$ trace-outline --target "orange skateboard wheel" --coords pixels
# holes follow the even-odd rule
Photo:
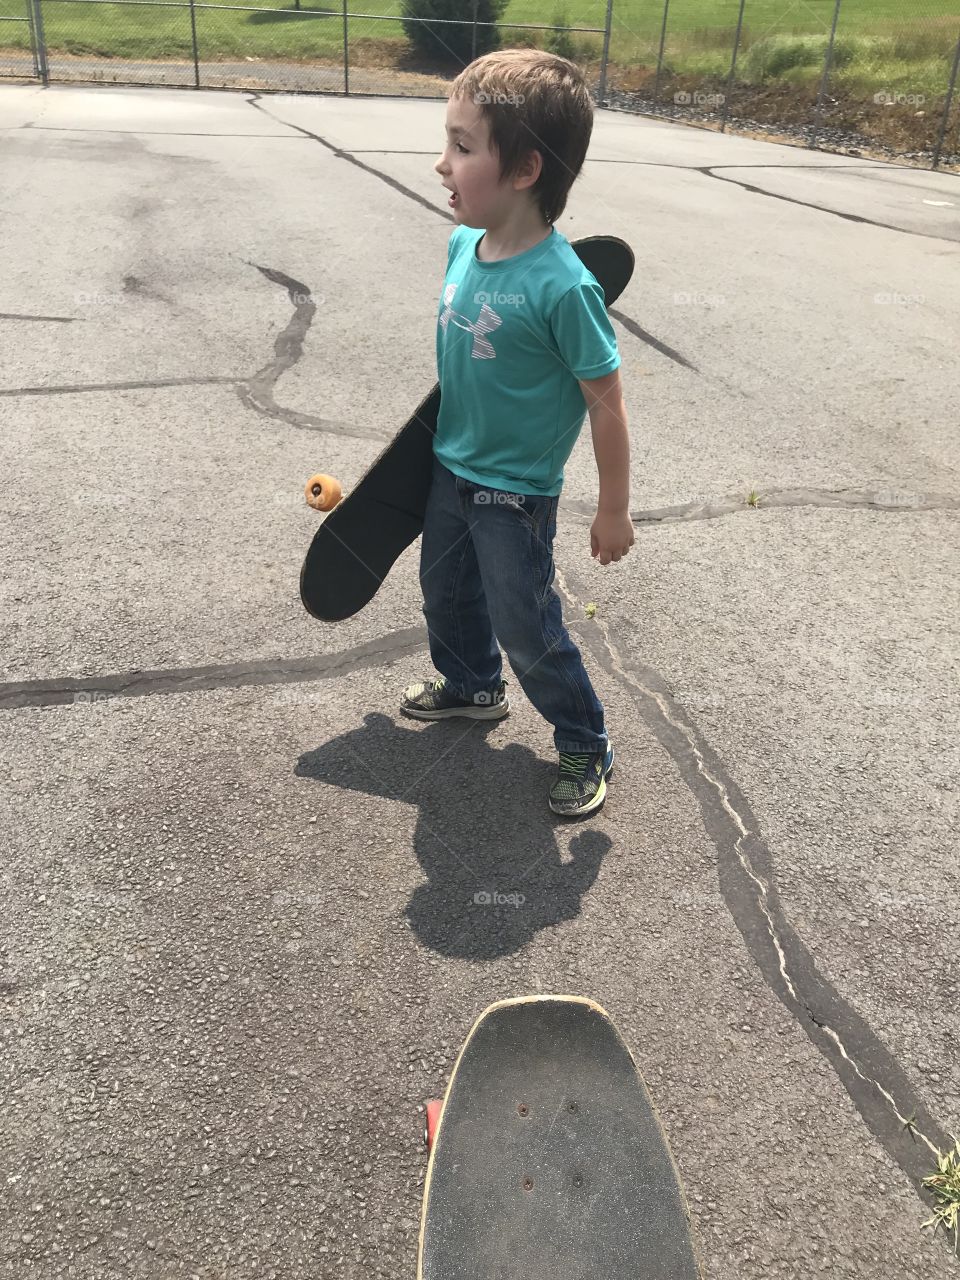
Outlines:
[[[336,478],[321,473],[312,476],[305,486],[305,497],[308,505],[319,511],[324,512],[332,510],[340,501],[342,497],[342,487]]]

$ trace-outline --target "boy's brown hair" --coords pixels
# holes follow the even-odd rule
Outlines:
[[[487,53],[468,65],[454,81],[449,95],[473,101],[481,109],[489,124],[491,141],[499,153],[502,178],[515,174],[526,152],[538,150],[543,158],[542,171],[532,190],[545,220],[552,225],[562,214],[570,190],[583,165],[592,132],[594,106],[582,72],[573,62],[537,49],[514,49]]]

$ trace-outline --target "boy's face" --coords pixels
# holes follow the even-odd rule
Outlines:
[[[510,179],[501,179],[499,157],[490,140],[489,125],[480,107],[466,99],[451,97],[448,102],[446,117],[447,145],[434,167],[443,180],[443,186],[452,192],[448,205],[453,212],[456,223],[482,229],[496,224],[516,194]]]

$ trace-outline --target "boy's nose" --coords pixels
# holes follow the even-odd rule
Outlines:
[[[446,165],[445,156],[442,154],[435,163],[434,168],[437,173],[443,176],[449,171],[449,166]]]

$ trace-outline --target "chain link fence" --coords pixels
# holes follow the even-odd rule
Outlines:
[[[452,19],[400,16],[400,0],[343,1],[338,9],[323,0],[262,0],[255,5],[215,0],[0,0],[0,6],[19,6],[24,29],[13,42],[21,45],[17,66],[21,74],[41,74],[30,61],[27,10],[43,19],[48,79],[123,84],[445,98],[451,80],[477,50],[493,47],[540,46],[576,57],[581,41],[592,39],[598,50],[603,47],[606,2],[599,0],[580,9],[580,26],[571,26],[556,7],[546,14],[546,0],[531,0],[523,20],[512,23],[483,21],[479,0],[465,0],[455,7],[472,16]],[[589,46],[594,66],[590,85],[596,95],[602,89],[598,77],[600,59]],[[416,41],[410,33],[417,24],[430,30],[432,42]]]
[[[39,46],[33,28],[33,10],[31,0],[0,0],[0,81],[10,78],[17,79],[40,78],[42,73],[38,58]]]
[[[607,107],[802,141],[809,146],[902,158],[931,166],[960,164],[960,0],[723,0],[579,0],[572,24],[567,0],[445,0],[356,0],[268,0],[247,4],[199,0],[0,0],[0,76],[57,81],[445,98],[451,78],[475,53],[490,47],[540,46],[572,58],[582,66],[598,102]],[[416,15],[452,12],[452,18]]]
[[[807,0],[801,5],[778,0],[658,0],[654,6],[621,0],[614,11],[606,106],[666,116],[720,129],[736,127],[765,135],[786,135],[814,147],[884,154],[931,164],[960,162],[960,107],[956,91],[960,54],[960,0]]]

